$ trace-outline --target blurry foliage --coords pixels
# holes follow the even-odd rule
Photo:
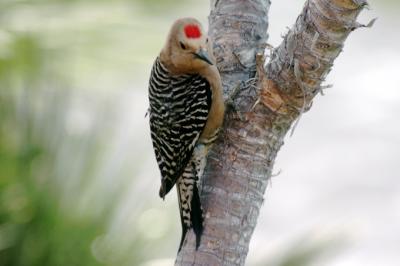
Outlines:
[[[253,264],[256,266],[302,266],[327,265],[327,261],[333,258],[343,249],[349,244],[348,234],[347,236],[342,229],[333,229],[323,228],[315,230],[315,229],[300,237],[292,237],[284,247],[270,254],[266,254],[260,258]]]
[[[25,33],[10,33],[6,42],[1,42],[2,50],[0,61],[0,206],[0,265],[28,265],[32,266],[53,265],[100,265],[91,254],[90,248],[92,240],[99,234],[104,232],[104,220],[91,217],[79,217],[60,208],[57,188],[52,183],[51,171],[54,160],[54,150],[48,149],[44,139],[37,138],[34,133],[34,120],[35,104],[34,97],[30,98],[35,92],[42,67],[43,52],[39,40],[34,35]]]
[[[88,67],[93,69],[93,58],[107,50],[115,40],[106,40],[107,33],[114,35],[110,28],[97,28],[84,18],[72,27],[68,15],[80,13],[80,2],[85,9],[104,3],[108,5],[107,1],[10,1],[1,0],[0,5],[0,89],[0,266],[117,265],[139,265],[144,259],[144,255],[141,238],[118,239],[109,233],[110,222],[124,184],[118,181],[104,193],[98,190],[96,176],[99,170],[99,163],[107,151],[105,140],[110,132],[106,127],[101,128],[95,123],[87,129],[76,122],[82,116],[77,109],[71,109],[76,100],[72,95],[83,85],[73,88]],[[104,119],[111,118],[110,110],[104,109],[95,112]],[[66,12],[66,18],[57,18],[61,11]],[[106,46],[94,45],[102,39]],[[81,59],[82,53],[87,55]]]
[[[17,81],[22,81],[21,79],[28,81],[34,82],[38,74],[38,70],[37,66],[40,66],[40,62],[42,57],[42,53],[38,39],[31,35],[23,33],[3,33],[2,37],[7,39],[5,43],[0,43],[1,47],[0,62],[0,80],[3,89],[12,88],[13,86],[12,82]]]

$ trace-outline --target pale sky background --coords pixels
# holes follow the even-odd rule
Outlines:
[[[365,10],[360,17],[359,21],[366,24],[374,17],[379,17],[373,29],[360,29],[352,33],[345,44],[344,51],[336,61],[326,83],[335,85],[331,89],[327,89],[324,96],[318,96],[315,100],[312,109],[304,115],[292,137],[287,139],[277,158],[274,172],[282,171],[280,175],[272,179],[272,186],[268,188],[265,201],[257,228],[250,246],[249,263],[256,262],[262,253],[275,254],[280,249],[291,249],[287,245],[295,236],[304,244],[308,245],[308,238],[320,238],[324,241],[330,238],[343,237],[347,245],[319,265],[339,266],[374,265],[396,266],[400,264],[400,176],[399,172],[400,152],[400,128],[397,122],[400,114],[400,80],[398,63],[400,58],[398,47],[400,22],[394,12],[379,5],[378,1],[370,1],[371,10]],[[279,43],[281,30],[287,25],[292,25],[293,19],[301,8],[301,4],[287,8],[288,1],[276,1],[272,3],[270,21],[270,41],[275,45]]]

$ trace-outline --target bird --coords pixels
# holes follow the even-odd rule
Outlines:
[[[149,80],[149,120],[152,143],[161,176],[161,186],[158,195],[163,199],[176,183],[182,230],[182,234],[178,252],[180,251],[185,239],[187,231],[193,228],[196,238],[196,251],[199,247],[203,228],[204,219],[200,199],[198,181],[204,171],[208,151],[216,139],[223,123],[225,111],[221,78],[212,51],[212,45],[200,22],[194,18],[181,18],[174,22],[167,37],[165,44],[154,61]]]

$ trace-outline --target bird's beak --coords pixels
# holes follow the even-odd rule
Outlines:
[[[194,53],[195,58],[197,58],[206,62],[211,65],[213,65],[213,64],[206,50],[202,49],[201,49],[196,53]]]

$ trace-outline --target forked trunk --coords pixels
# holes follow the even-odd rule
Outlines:
[[[202,181],[201,199],[205,214],[205,225],[200,247],[196,252],[194,233],[190,232],[187,239],[177,257],[175,265],[244,265],[251,237],[255,227],[263,201],[263,196],[272,172],[274,161],[287,133],[301,113],[308,110],[314,97],[322,88],[322,83],[332,67],[334,59],[339,55],[348,34],[361,25],[356,22],[356,17],[366,4],[365,0],[308,0],[292,29],[288,32],[281,45],[275,49],[268,64],[264,67],[264,50],[267,42],[268,14],[270,4],[269,0],[213,0],[211,4],[211,10],[209,20],[209,33],[214,44],[214,51],[223,82],[225,98],[233,94],[235,109],[227,112],[223,129],[220,136],[209,155],[206,169]]]

